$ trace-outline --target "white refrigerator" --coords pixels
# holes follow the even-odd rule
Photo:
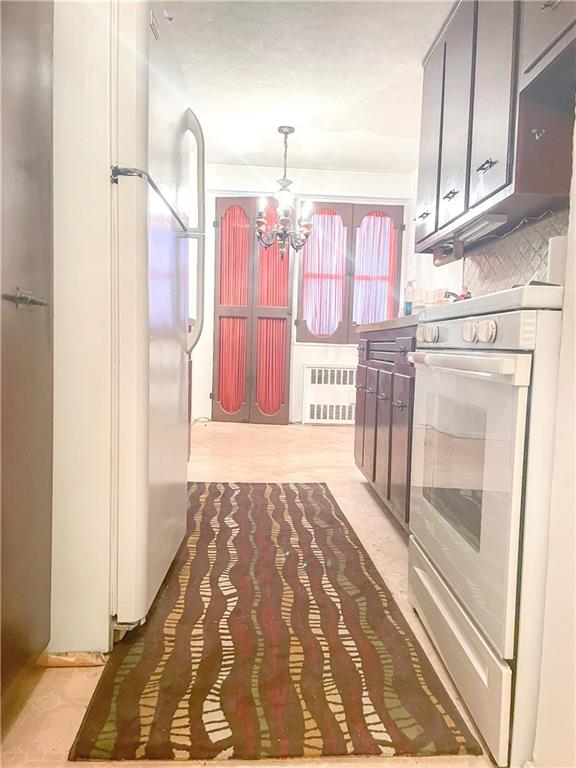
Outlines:
[[[188,358],[202,328],[204,239],[204,144],[201,128],[192,110],[193,98],[181,70],[171,36],[170,23],[159,3],[108,1],[58,4],[55,13],[54,306],[55,360],[53,544],[50,652],[106,651],[111,647],[115,629],[125,630],[143,622],[186,532],[188,436]]]
[[[187,506],[188,412],[188,357],[201,329],[204,240],[204,145],[201,127],[190,106],[190,98],[171,40],[170,29],[161,4],[152,3],[147,7],[146,66],[135,60],[133,50],[125,50],[129,65],[124,69],[121,52],[119,59],[118,163],[111,166],[114,220],[113,237],[118,269],[116,292],[118,325],[116,421],[117,437],[117,496],[112,528],[111,614],[116,627],[125,628],[143,620],[185,535]],[[192,320],[191,293],[197,296]],[[146,98],[138,99],[139,88]],[[141,157],[134,153],[139,146]]]

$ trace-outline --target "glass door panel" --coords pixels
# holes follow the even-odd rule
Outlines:
[[[429,362],[417,365],[413,439],[410,528],[416,538],[496,648],[508,659],[513,650],[515,600],[527,403],[527,385],[514,383],[514,376],[501,376],[477,369],[483,357],[472,353],[468,356],[474,361],[475,371],[449,369],[451,354],[436,355],[448,367],[434,366],[434,354],[422,355]],[[523,364],[529,362],[525,355],[509,355],[505,364]]]

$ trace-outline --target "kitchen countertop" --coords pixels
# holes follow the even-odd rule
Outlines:
[[[369,324],[363,324],[356,326],[356,333],[363,333],[375,331],[390,330],[417,325],[419,316],[418,314],[411,314],[413,315],[404,316]]]

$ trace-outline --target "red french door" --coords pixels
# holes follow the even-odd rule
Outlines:
[[[292,292],[292,270],[289,255],[281,259],[276,245],[267,250],[259,247],[255,235],[256,200],[252,198],[219,198],[216,205],[218,228],[216,251],[215,309],[215,332],[212,419],[222,421],[280,424],[288,423]],[[276,212],[271,200],[267,215],[270,226],[275,222]]]

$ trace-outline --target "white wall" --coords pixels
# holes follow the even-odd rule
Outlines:
[[[107,170],[110,164],[109,128],[110,120],[109,64],[111,15],[109,2],[55,3],[54,15],[54,421],[52,625],[50,650],[107,650],[109,642],[110,500],[111,489],[110,448],[111,392],[111,313],[110,184]]]
[[[575,472],[576,462],[575,439],[576,431],[575,382],[576,318],[576,171],[572,176],[571,205],[564,297],[559,386],[557,404],[557,425],[548,553],[548,561],[541,687],[540,691],[534,763],[543,768],[574,768],[576,760],[576,515]]]
[[[418,285],[433,288],[444,286],[453,290],[461,286],[462,264],[433,268],[431,256],[413,253],[413,224],[416,175],[313,170],[309,169],[290,169],[289,176],[294,180],[293,189],[298,196],[322,200],[335,200],[355,202],[404,204],[406,208],[405,219],[407,227],[403,241],[401,285],[409,279],[415,279]],[[220,196],[248,195],[257,196],[276,189],[279,168],[211,164],[207,166],[207,217],[205,307],[205,324],[203,334],[193,354],[193,386],[192,419],[210,418],[211,408],[209,394],[212,390],[214,283],[214,230],[210,223],[215,219],[215,197]],[[290,398],[290,421],[300,421],[302,409],[302,391],[303,369],[305,364],[356,365],[356,345],[304,344],[293,341]],[[297,287],[297,268],[294,272],[294,317],[296,317]]]

